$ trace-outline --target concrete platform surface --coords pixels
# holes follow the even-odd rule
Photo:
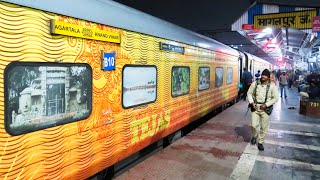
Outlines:
[[[149,180],[158,179],[165,180],[195,180],[244,179],[299,179],[303,180],[312,179],[320,179],[320,118],[307,117],[299,114],[299,100],[297,90],[294,88],[288,90],[288,97],[279,99],[270,118],[270,127],[264,145],[266,151],[259,151],[256,146],[249,143],[251,135],[250,128],[251,115],[250,110],[247,114],[247,101],[241,101],[216,116],[190,133],[154,155],[130,169],[114,179],[119,180],[138,180],[142,179]],[[287,109],[294,106],[294,109]]]

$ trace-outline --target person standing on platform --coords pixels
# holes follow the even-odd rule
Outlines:
[[[281,75],[281,73],[279,69],[276,73],[276,77],[279,82],[279,79]]]
[[[251,145],[255,145],[258,137],[258,149],[262,152],[264,149],[263,143],[269,127],[269,118],[273,108],[273,104],[274,104],[278,101],[279,97],[278,91],[275,83],[270,81],[270,72],[267,68],[262,72],[260,80],[254,82],[250,87],[247,94],[250,107],[252,112],[251,125],[252,132]],[[260,126],[260,133],[257,132]]]
[[[260,70],[258,70],[258,71],[255,75],[255,79],[258,80],[260,79]]]
[[[252,79],[253,79],[252,75],[245,66],[243,69],[244,71],[242,76],[243,90],[243,99],[245,102],[247,95],[247,93],[249,88],[252,83]]]
[[[292,71],[289,71],[288,74],[288,88],[290,89],[293,84],[294,79],[294,75]]]
[[[286,87],[288,84],[288,77],[285,72],[283,72],[279,79],[280,93],[282,98],[283,92],[286,99],[287,98]]]
[[[276,81],[275,76],[272,72],[270,76],[270,81],[276,84]]]

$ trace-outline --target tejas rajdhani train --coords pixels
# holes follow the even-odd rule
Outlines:
[[[176,131],[223,105],[236,99],[238,94],[238,84],[242,68],[246,66],[253,72],[259,69],[270,68],[271,64],[252,55],[240,52],[214,40],[145,14],[112,1],[90,0],[66,1],[62,0],[48,1],[5,0],[0,2],[0,55],[1,77],[0,88],[2,100],[0,102],[0,179],[86,179]]]

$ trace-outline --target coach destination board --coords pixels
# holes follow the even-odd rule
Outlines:
[[[69,36],[82,38],[96,40],[105,41],[107,42],[120,43],[120,34],[118,33],[101,30],[94,28],[72,24],[56,20],[51,20],[51,33],[53,34],[64,35]]]
[[[184,54],[184,47],[180,46],[178,46],[170,44],[160,42],[160,50],[162,50],[174,52]]]

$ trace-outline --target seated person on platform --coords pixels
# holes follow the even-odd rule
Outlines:
[[[309,99],[319,99],[320,88],[319,87],[315,82],[311,82],[311,84],[309,88],[308,95],[309,93]]]
[[[320,99],[320,87],[315,84],[315,82],[311,82],[309,87],[305,89],[304,90],[306,91],[301,91],[300,93],[301,97],[305,98],[314,99],[312,100],[316,99]]]

